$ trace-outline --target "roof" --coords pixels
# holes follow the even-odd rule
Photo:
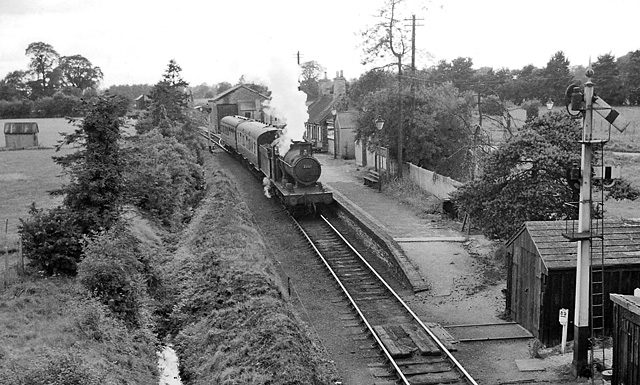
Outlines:
[[[633,295],[626,295],[610,293],[610,297],[611,301],[624,308],[636,314],[640,315],[640,298]]]
[[[358,112],[352,111],[347,111],[345,112],[341,112],[337,114],[337,122],[336,126],[342,129],[347,128],[353,128],[357,127],[357,119],[359,115]]]
[[[577,251],[577,242],[571,242],[561,234],[577,231],[577,222],[576,229],[572,230],[573,221],[529,221],[524,224],[522,229],[518,233],[525,231],[529,234],[547,270],[569,269],[576,267]],[[605,220],[603,226],[603,232],[595,226],[596,222],[594,219],[594,233],[604,233],[604,266],[640,265],[640,222],[617,220]],[[602,240],[595,237],[592,241],[592,251],[598,254],[602,247]],[[509,240],[510,244],[515,240],[514,236]]]
[[[329,94],[322,96],[312,103],[308,108],[309,119],[308,120],[309,123],[323,125],[328,116],[331,114],[331,110],[336,100],[333,95]]]
[[[207,100],[210,102],[215,102],[238,90],[238,89],[243,88],[258,95],[263,98],[268,99],[270,99],[270,97],[263,94],[259,92],[254,90],[247,86],[243,84],[240,84],[218,94],[212,98]]]
[[[39,132],[38,124],[35,122],[6,122],[4,126],[4,134],[33,134]]]

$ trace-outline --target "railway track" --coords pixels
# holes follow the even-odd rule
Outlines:
[[[440,384],[477,384],[450,352],[452,346],[447,342],[442,340],[426,325],[415,314],[394,291],[325,217],[294,220],[301,233],[305,236],[309,243],[344,293],[363,326],[363,332],[369,335],[375,342],[380,351],[381,357],[388,362],[387,373],[376,376],[389,382],[415,385]]]

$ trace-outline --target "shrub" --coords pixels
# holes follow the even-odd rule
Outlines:
[[[12,101],[0,100],[0,118],[5,119],[26,118],[30,116],[32,108],[32,102],[23,100],[21,101]]]
[[[178,142],[176,138],[162,136],[158,131],[154,130],[149,133],[141,136],[137,142],[133,143],[128,152],[126,183],[126,189],[127,197],[135,206],[157,218],[163,225],[168,227],[188,221],[192,214],[192,210],[198,203],[204,194],[205,180],[203,169],[197,162],[195,154],[185,145]]]
[[[53,117],[73,116],[76,108],[82,102],[79,98],[59,92],[50,97],[44,97],[35,101],[34,104],[34,109],[37,113],[38,117],[48,118]]]
[[[0,373],[0,385],[100,385],[105,383],[104,379],[106,375],[93,368],[86,362],[81,357],[78,353],[66,350],[54,350],[49,352],[42,357],[37,358],[31,366],[25,369],[16,367],[3,373]]]
[[[104,304],[129,326],[138,327],[150,324],[149,299],[147,291],[146,282],[154,279],[148,253],[143,248],[139,241],[121,223],[106,232],[88,240],[85,249],[85,257],[78,267],[78,278],[81,284]]]
[[[614,184],[609,190],[607,198],[611,198],[617,200],[629,199],[633,201],[640,197],[640,190],[631,185],[627,180],[621,179]]]
[[[21,221],[19,232],[22,238],[24,255],[30,260],[29,265],[40,270],[44,270],[48,276],[57,273],[75,275],[77,264],[80,260],[82,255],[82,234],[76,223],[75,216],[71,211],[63,207],[59,207],[49,210],[37,209],[34,202],[30,207],[29,212],[30,218]]]

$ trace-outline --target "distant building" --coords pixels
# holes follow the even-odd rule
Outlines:
[[[4,126],[5,142],[5,147],[8,148],[17,149],[34,147],[38,147],[38,136],[39,130],[37,122],[6,122]]]
[[[332,153],[337,157],[354,158],[355,135],[357,116],[357,112],[349,111],[346,96],[347,82],[343,75],[342,71],[338,71],[333,81],[327,79],[326,72],[324,79],[319,80],[319,97],[308,106],[309,120],[305,123],[306,129],[305,138],[312,143],[315,151]]]
[[[141,95],[137,97],[134,101],[134,108],[140,110],[146,110],[149,105],[149,103],[151,99],[147,95],[141,94]]]
[[[219,122],[224,116],[237,115],[269,123],[278,123],[269,121],[264,113],[263,103],[271,98],[270,97],[252,89],[246,85],[240,84],[217,95],[213,98],[207,100],[211,110],[210,120],[214,132],[218,132]]]

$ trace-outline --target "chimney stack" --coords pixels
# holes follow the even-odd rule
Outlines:
[[[341,71],[343,70],[337,71],[336,76],[333,83],[334,92],[333,93],[337,96],[346,94],[346,80],[343,76],[343,71]]]

